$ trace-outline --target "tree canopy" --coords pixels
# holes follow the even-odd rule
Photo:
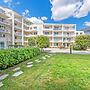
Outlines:
[[[86,50],[88,46],[89,48],[90,44],[90,35],[80,35],[76,37],[75,40],[75,44],[79,46],[80,49]]]
[[[39,35],[41,36],[31,37],[29,38],[28,42],[29,46],[33,46],[41,48],[45,48],[49,47],[49,38],[47,36]]]

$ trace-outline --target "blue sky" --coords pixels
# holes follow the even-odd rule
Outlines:
[[[21,14],[24,13],[24,15],[27,14],[27,16],[31,18],[32,21],[34,18],[34,22],[36,20],[37,22],[41,21],[39,22],[51,23],[55,23],[68,24],[66,23],[71,24],[77,24],[77,30],[81,29],[82,28],[90,26],[90,0],[0,0],[0,5],[3,6],[8,7],[12,9]]]

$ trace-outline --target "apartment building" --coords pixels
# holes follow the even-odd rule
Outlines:
[[[76,36],[83,35],[85,34],[84,31],[76,31]]]
[[[48,24],[35,24],[37,25],[34,24],[30,26],[30,35],[28,37],[36,36],[37,35],[43,35],[49,37],[50,45],[50,47],[63,48],[68,48],[69,47],[72,42],[73,44],[76,34],[76,25],[74,24],[52,24],[46,23]]]
[[[23,17],[14,11],[4,7],[0,7],[0,49],[4,48],[8,48],[10,45],[28,45],[28,40],[27,35],[29,34],[28,30],[29,32],[29,27],[31,24],[31,23],[27,18]]]
[[[84,33],[85,34],[90,35],[90,27],[86,27],[88,28],[84,28],[79,31],[83,31]]]
[[[71,43],[73,43],[76,36],[76,24],[52,24],[48,23],[40,24],[32,24],[32,22],[28,19],[30,18],[26,18],[22,16],[14,11],[4,7],[0,7],[0,49],[5,48],[7,48],[12,45],[22,45],[27,46],[28,44],[28,38],[31,37],[39,35],[43,35],[49,37],[50,45],[50,47],[63,48],[68,48]]]

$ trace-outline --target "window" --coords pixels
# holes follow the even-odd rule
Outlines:
[[[58,35],[58,32],[54,32],[54,35]]]
[[[35,29],[37,29],[37,27],[32,27]]]
[[[44,32],[45,35],[49,35],[49,32]]]
[[[82,34],[81,32],[80,34]]]
[[[0,32],[0,37],[5,37],[5,34],[1,34]]]
[[[34,32],[34,35],[37,35],[37,32]]]
[[[0,49],[4,49],[4,42],[0,42]]]
[[[54,46],[58,46],[58,43],[54,43]]]
[[[61,39],[57,37],[56,38],[55,36],[54,41],[59,41]]]

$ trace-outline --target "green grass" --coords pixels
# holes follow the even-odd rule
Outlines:
[[[34,66],[32,68],[28,68],[27,69],[26,64],[28,61],[22,63],[16,66],[20,66],[22,71],[24,72],[21,76],[17,77],[16,78],[12,77],[13,71],[12,73],[11,69],[4,70],[3,72],[6,72],[10,74],[10,76],[6,79],[3,81],[4,85],[4,86],[0,88],[0,90],[90,90],[90,55],[78,55],[62,54],[55,54],[57,55],[53,55],[52,57],[47,59],[46,61],[44,60],[40,63],[38,64],[34,62]],[[40,56],[33,58],[33,62],[36,58],[38,58],[42,57]]]

